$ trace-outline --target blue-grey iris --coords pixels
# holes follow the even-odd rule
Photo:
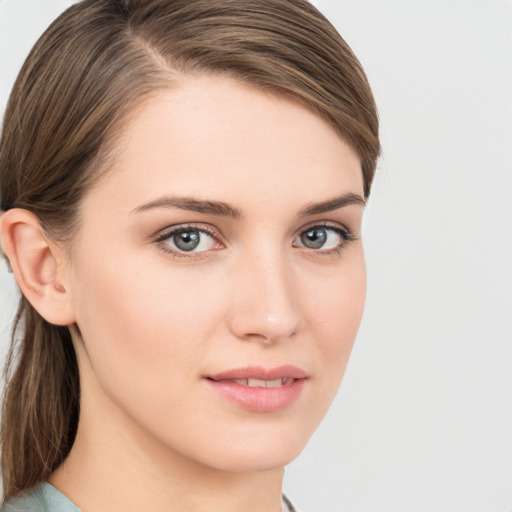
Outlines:
[[[302,242],[305,247],[312,249],[317,249],[322,247],[325,243],[327,239],[327,233],[325,229],[319,228],[312,228],[302,233],[300,237]]]
[[[177,248],[183,251],[191,251],[195,249],[199,245],[200,241],[200,232],[198,231],[188,230],[190,231],[185,231],[179,232],[173,235],[173,242]]]

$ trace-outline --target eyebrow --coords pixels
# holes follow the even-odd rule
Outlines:
[[[224,202],[218,201],[203,200],[187,197],[165,196],[136,207],[131,213],[143,212],[155,208],[175,208],[202,213],[230,217],[235,219],[239,219],[243,217],[241,210]],[[366,201],[359,195],[352,193],[346,193],[342,195],[319,203],[313,203],[306,206],[300,210],[299,216],[304,217],[333,211],[352,204],[365,205]]]
[[[200,200],[188,197],[179,197],[165,196],[135,208],[132,212],[134,213],[146,211],[155,208],[171,208],[173,207],[196,212],[221,216],[226,216],[238,219],[242,217],[242,214],[240,210],[226,203],[219,201]]]
[[[365,206],[366,202],[362,196],[352,193],[345,193],[340,196],[318,203],[311,204],[303,208],[300,212],[300,216],[303,217],[324,213],[336,210],[346,206],[355,204]]]

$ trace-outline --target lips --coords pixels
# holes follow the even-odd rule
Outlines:
[[[286,365],[270,369],[254,366],[229,370],[221,373],[206,377],[206,383],[214,390],[233,404],[244,409],[256,412],[273,412],[287,407],[297,400],[307,379],[306,371],[291,365]]]
[[[210,379],[217,381],[223,380],[256,379],[268,381],[273,380],[286,378],[287,379],[302,379],[307,377],[306,371],[291,365],[284,365],[277,367],[268,369],[263,367],[255,366],[249,366],[242,368],[233,369],[209,376]]]
[[[283,377],[278,379],[268,380],[251,378],[245,379],[233,379],[225,382],[230,382],[251,387],[278,387],[289,384],[295,380],[291,378]]]

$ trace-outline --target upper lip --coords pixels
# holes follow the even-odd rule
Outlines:
[[[304,370],[292,365],[285,365],[277,367],[271,368],[266,368],[259,366],[249,366],[227,370],[214,375],[209,375],[208,378],[217,381],[239,379],[249,379],[272,380],[284,377],[286,378],[299,379],[306,378],[307,374]]]

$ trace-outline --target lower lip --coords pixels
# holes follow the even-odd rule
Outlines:
[[[224,397],[231,401],[242,408],[256,412],[274,412],[282,409],[290,405],[297,400],[304,386],[306,379],[297,379],[290,384],[278,387],[251,387],[227,381],[215,381],[210,379],[206,379],[207,384]]]

